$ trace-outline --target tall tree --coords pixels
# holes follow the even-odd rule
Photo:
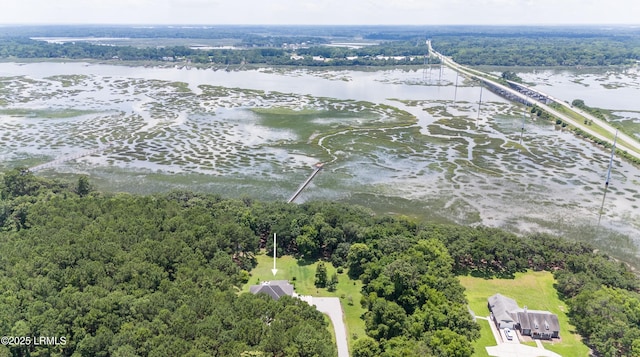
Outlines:
[[[87,175],[81,175],[78,179],[76,191],[78,195],[83,196],[85,196],[91,192],[92,188],[91,183],[90,185],[89,179]]]
[[[325,265],[323,261],[319,262],[316,269],[315,280],[315,286],[321,288],[322,288],[326,287],[327,283],[327,270]]]

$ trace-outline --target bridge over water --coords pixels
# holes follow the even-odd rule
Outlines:
[[[503,85],[496,76],[458,64],[450,58],[441,54],[433,49],[430,41],[426,41],[430,52],[440,59],[441,63],[464,75],[479,81],[488,87],[489,89],[506,98],[527,105],[533,105],[534,103],[542,109],[565,122],[570,124],[597,139],[607,142],[612,145],[614,140],[614,135],[618,130],[608,123],[585,112],[575,108],[563,101],[525,85],[509,81],[507,85]],[[624,133],[619,133],[616,146],[620,150],[625,151],[630,155],[640,159],[640,142]],[[582,121],[558,111],[547,104],[554,103],[562,106],[567,110],[572,112],[589,120],[599,127],[603,129],[606,133],[599,132],[590,127],[583,124]]]

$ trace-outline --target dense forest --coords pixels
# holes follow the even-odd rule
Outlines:
[[[4,28],[0,35],[0,58],[81,59],[135,61],[175,61],[214,65],[240,65],[244,64],[314,66],[358,66],[423,65],[426,53],[425,39],[431,39],[435,49],[464,65],[535,66],[605,66],[637,63],[640,59],[640,30],[624,27],[604,29],[592,27],[501,27],[455,26],[451,27],[409,26],[206,26],[196,28],[173,26],[161,26],[149,28],[118,26],[17,26]],[[157,45],[119,45],[115,43],[92,43],[81,41],[60,43],[49,43],[31,38],[57,37],[85,38],[154,39]],[[234,49],[210,49],[189,47],[200,40],[217,40],[223,43],[233,43]],[[326,46],[334,42],[363,42],[368,44],[359,48]],[[161,45],[163,39],[183,39],[184,45]],[[433,57],[430,63],[438,63]]]
[[[276,301],[265,295],[237,294],[237,287],[247,280],[247,273],[242,267],[251,265],[251,255],[257,248],[257,239],[239,213],[247,208],[240,203],[182,193],[159,196],[142,196],[88,194],[86,180],[80,180],[72,192],[66,186],[40,180],[23,171],[5,174],[2,193],[3,231],[0,235],[0,329],[5,335],[66,337],[66,343],[45,346],[21,345],[0,348],[0,356],[235,356],[245,352],[264,352],[274,356],[335,356],[335,349],[322,314],[307,304],[288,296]]]
[[[130,61],[157,61],[217,65],[238,65],[251,64],[274,65],[315,66],[343,66],[362,65],[371,66],[423,64],[427,49],[425,43],[418,46],[414,43],[388,43],[356,49],[322,46],[305,47],[296,51],[274,46],[270,43],[259,46],[254,44],[255,40],[245,47],[233,49],[202,49],[183,46],[139,47],[129,46],[109,46],[83,42],[52,43],[26,38],[0,38],[0,58],[41,59],[68,59],[83,60],[88,59]],[[436,59],[431,59],[432,63],[437,63]],[[320,60],[313,57],[323,57]]]
[[[487,37],[475,35],[469,36],[456,36],[437,38],[433,41],[434,48],[459,63],[467,65],[524,66],[603,66],[633,64],[640,60],[640,36],[626,37],[611,36],[575,37],[541,37],[523,36]]]
[[[239,293],[255,263],[255,254],[262,248],[270,249],[272,231],[278,233],[278,252],[309,260],[323,259],[343,268],[348,276],[363,281],[362,302],[367,335],[353,341],[353,356],[472,356],[472,342],[480,333],[467,309],[464,293],[456,275],[470,274],[488,277],[507,277],[529,269],[553,271],[558,291],[571,308],[570,318],[587,343],[602,356],[640,356],[640,281],[626,266],[583,244],[543,234],[520,237],[498,229],[430,224],[403,217],[378,215],[363,207],[327,202],[311,202],[300,205],[272,202],[224,199],[218,196],[181,191],[145,196],[97,193],[86,176],[80,176],[75,184],[46,180],[22,169],[5,172],[0,182],[0,331],[13,336],[66,336],[66,344],[43,346],[0,346],[0,356],[259,356],[335,356],[335,348],[322,315],[302,301],[286,297],[274,302],[268,296]]]

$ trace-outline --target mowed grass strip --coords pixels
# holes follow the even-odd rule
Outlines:
[[[580,357],[589,355],[589,348],[581,342],[581,337],[575,331],[575,327],[569,323],[566,313],[568,309],[566,304],[559,299],[557,292],[553,286],[555,280],[550,272],[536,272],[530,271],[526,273],[517,273],[514,279],[486,279],[467,276],[458,277],[466,290],[465,294],[469,302],[470,307],[477,316],[489,316],[489,311],[487,305],[487,299],[494,294],[499,293],[516,300],[520,307],[526,306],[532,310],[547,310],[557,315],[560,323],[560,341],[544,342],[544,347],[559,354],[564,357]],[[482,337],[476,344],[476,356],[486,356],[479,353],[482,348],[479,341],[485,341],[485,329],[481,330]],[[487,346],[496,345],[492,337],[492,344]]]
[[[263,281],[274,280],[289,280],[295,287],[296,294],[322,297],[336,297],[340,298],[346,325],[348,341],[350,351],[353,341],[357,338],[366,336],[364,321],[360,318],[366,311],[360,305],[362,282],[350,279],[347,274],[347,268],[342,274],[338,274],[337,291],[330,292],[325,288],[316,288],[314,284],[316,269],[318,261],[311,261],[299,260],[291,256],[282,256],[277,258],[276,263],[277,273],[274,277],[271,271],[273,267],[273,255],[267,252],[256,255],[258,265],[250,272],[251,276],[248,282],[243,288],[242,292],[248,292],[251,285],[256,285]],[[336,271],[336,269],[330,262],[325,262],[328,280]]]
[[[496,342],[490,327],[489,321],[481,319],[477,319],[477,322],[480,327],[480,338],[473,343],[474,351],[473,356],[478,357],[490,357],[485,347],[488,346],[495,346]]]

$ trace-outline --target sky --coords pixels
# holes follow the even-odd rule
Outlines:
[[[610,25],[640,25],[640,1],[636,0],[315,0],[311,1],[305,0],[0,0],[0,24],[198,24],[203,25],[250,24],[333,25],[565,25],[605,24]]]

